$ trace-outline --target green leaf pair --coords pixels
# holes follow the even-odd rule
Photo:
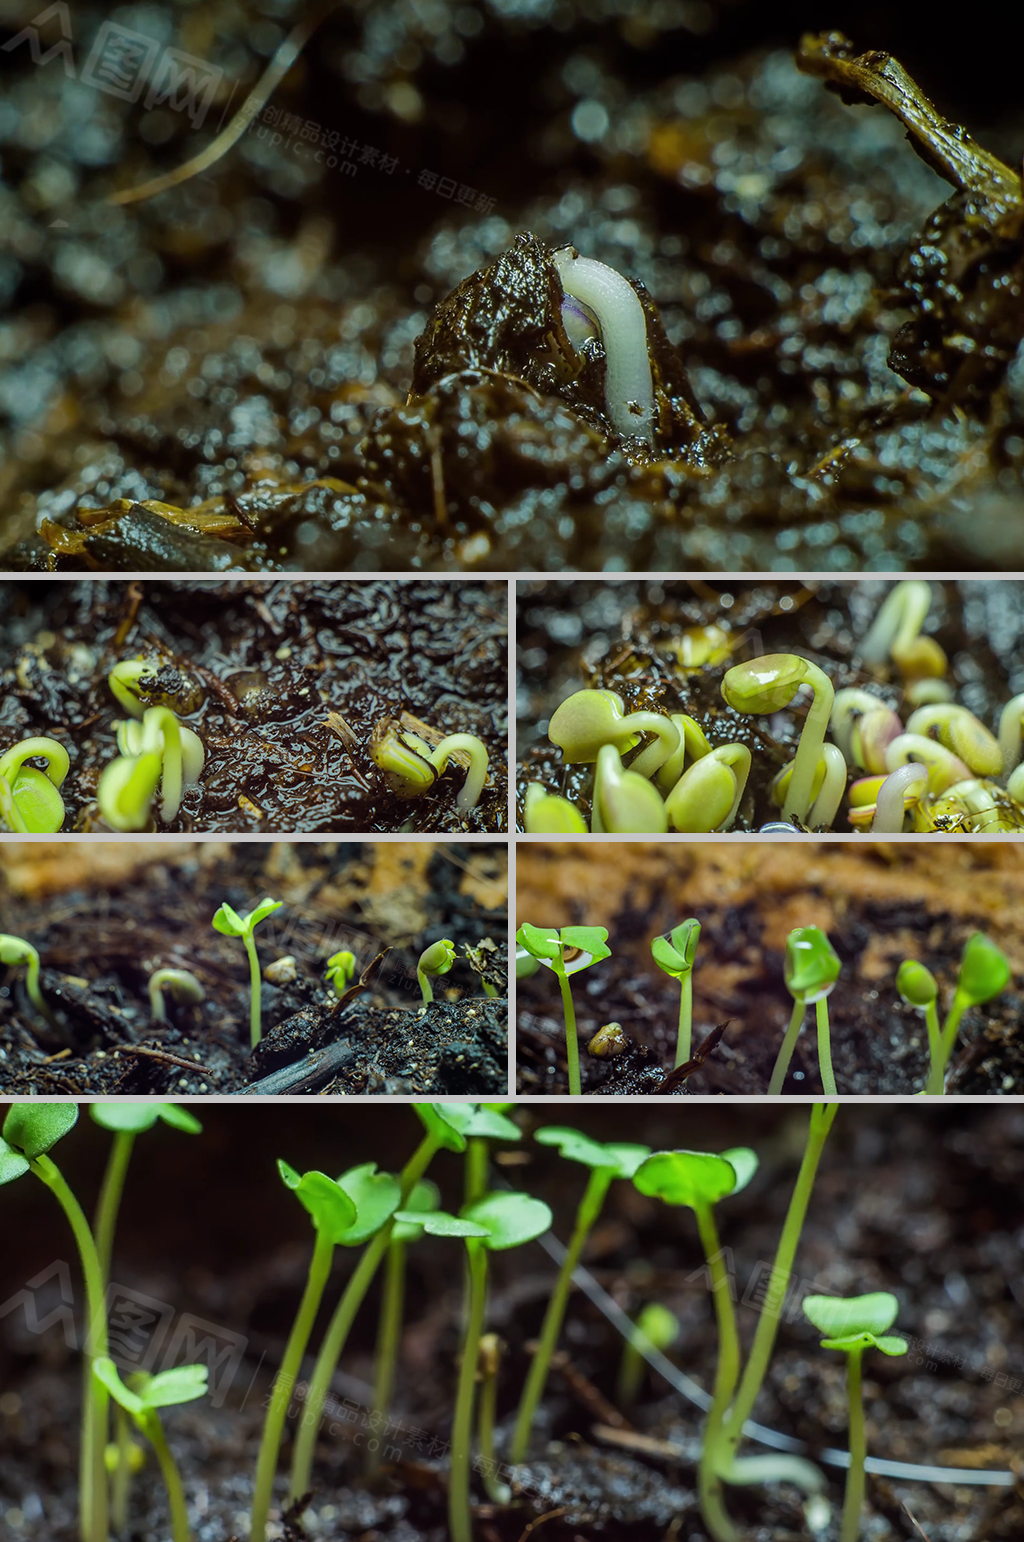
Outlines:
[[[828,1336],[822,1340],[822,1348],[848,1352],[874,1348],[892,1357],[906,1354],[908,1346],[904,1338],[886,1333],[895,1321],[899,1308],[897,1297],[889,1292],[876,1292],[848,1298],[813,1295],[806,1296],[801,1304],[805,1315],[820,1332]]]

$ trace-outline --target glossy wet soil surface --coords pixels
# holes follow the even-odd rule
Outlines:
[[[364,12],[333,8],[261,115],[218,165],[146,202],[119,207],[108,198],[180,167],[196,153],[195,114],[89,84],[82,66],[105,12],[80,6],[74,91],[57,55],[37,69],[24,39],[7,55],[13,83],[1,128],[12,248],[0,291],[11,317],[0,340],[0,401],[7,447],[0,546],[10,566],[131,571],[330,570],[1017,570],[1024,526],[1020,122],[1014,73],[1018,22],[961,27],[954,47],[923,6],[883,15],[838,2],[826,22],[851,33],[852,51],[890,49],[932,95],[959,174],[861,89],[797,68],[800,32],[826,21],[813,7],[702,4],[624,17],[621,8],[566,0],[555,12],[389,1]],[[648,328],[661,389],[654,453],[618,438],[607,413],[601,343],[568,349],[550,254],[567,243],[644,285],[665,329]],[[239,105],[301,10],[288,4],[273,17],[216,1],[200,17],[159,4],[147,10],[148,36],[222,75],[205,129]],[[1001,180],[958,123],[1006,162]]]
[[[575,690],[599,686],[616,692],[630,710],[688,714],[696,719],[713,745],[738,742],[749,746],[753,764],[733,829],[745,832],[780,816],[769,790],[772,779],[794,755],[803,717],[791,710],[764,717],[739,714],[724,702],[719,686],[728,667],[761,653],[792,652],[811,660],[829,676],[836,691],[851,686],[868,690],[906,719],[910,714],[896,670],[864,667],[859,646],[891,586],[880,579],[851,584],[792,580],[773,582],[674,581],[597,583],[523,582],[517,589],[517,783],[519,828],[525,787],[533,780],[571,800],[589,821],[594,767],[568,764],[547,738],[547,725],[557,705]],[[923,629],[946,652],[953,697],[996,733],[1001,710],[1024,678],[1024,584],[972,580],[931,583],[932,601]],[[701,647],[700,628],[717,626],[727,634],[709,663],[692,669],[680,663],[679,646]],[[849,834],[845,799],[832,828]],[[698,629],[687,644],[683,634]]]
[[[0,888],[1,929],[25,937],[40,953],[42,991],[56,1022],[42,1022],[26,997],[21,970],[10,970],[0,988],[0,1091],[32,1096],[174,1094],[504,1094],[507,1086],[506,852],[474,847],[319,845],[168,846],[111,843],[95,865],[83,847],[8,845]],[[285,903],[256,930],[262,969],[262,1041],[251,1051],[249,964],[241,940],[215,933],[209,920],[224,901],[244,915],[266,894]],[[166,1024],[151,1023],[147,983],[155,968],[192,971],[206,992],[199,1004],[168,1002]],[[422,949],[444,936],[456,945],[453,971],[435,980],[434,1004],[424,1013],[415,968]],[[365,988],[339,1000],[324,985],[325,959],[341,949],[354,953]],[[291,956],[295,968],[274,966]]]
[[[822,1349],[798,1308],[803,1294],[892,1290],[901,1302],[897,1325],[911,1346],[906,1357],[865,1359],[869,1451],[901,1462],[1017,1472],[1024,1427],[1024,1341],[1019,1274],[1024,1125],[1018,1109],[959,1106],[900,1111],[849,1105],[840,1112],[822,1160],[767,1381],[754,1412],[760,1423],[804,1442],[809,1455],[846,1444],[842,1362]],[[273,1157],[335,1171],[359,1160],[403,1161],[415,1139],[407,1110],[348,1110],[344,1124],[324,1106],[294,1110],[205,1109],[206,1132],[193,1141],[163,1128],[139,1141],[123,1210],[114,1274],[119,1287],[164,1304],[175,1328],[190,1314],[221,1337],[220,1403],[168,1410],[164,1420],[182,1468],[198,1542],[244,1538],[262,1400],[301,1291],[310,1250],[308,1223],[272,1174]],[[706,1537],[693,1496],[700,1415],[656,1375],[646,1377],[633,1409],[616,1408],[621,1339],[592,1305],[577,1293],[562,1337],[567,1373],[555,1372],[535,1427],[532,1460],[513,1474],[513,1503],[496,1507],[476,1488],[476,1539],[516,1542],[535,1520],[558,1542]],[[338,1409],[319,1444],[313,1499],[290,1535],[334,1542],[439,1542],[445,1535],[444,1467],[459,1339],[460,1276],[450,1244],[423,1242],[410,1257],[406,1326],[384,1471],[373,1485],[363,1475],[371,1415],[376,1300],[368,1297],[333,1389]],[[58,1319],[40,1334],[15,1310],[0,1325],[5,1460],[0,1471],[0,1501],[9,1533],[32,1542],[72,1542],[79,1367]],[[712,1307],[691,1214],[666,1209],[617,1183],[584,1258],[587,1268],[631,1316],[653,1300],[671,1309],[681,1325],[669,1357],[706,1387],[715,1363]],[[746,1143],[759,1154],[760,1170],[749,1188],[717,1208],[743,1342],[749,1344],[803,1143],[805,1110],[688,1110],[687,1141],[700,1150]],[[879,1542],[920,1542],[912,1516],[930,1542],[1014,1542],[1024,1525],[1019,1488],[868,1478],[871,1536]],[[553,1267],[538,1245],[493,1258],[490,1321],[508,1346],[501,1379],[499,1446],[507,1431],[552,1284]],[[24,1238],[23,1253],[3,1262],[4,1298],[68,1251],[57,1208],[41,1209],[25,1180],[4,1190],[3,1206]],[[729,1490],[729,1505],[745,1537],[768,1542],[805,1542],[809,1535],[794,1489]],[[504,1173],[553,1206],[555,1235],[566,1239],[586,1175],[528,1143],[529,1158]],[[678,1119],[666,1110],[587,1109],[577,1122],[596,1139],[642,1141],[658,1150],[679,1142]],[[63,1171],[83,1195],[92,1197],[107,1137],[81,1128],[61,1144]],[[131,1536],[149,1539],[166,1534],[165,1512],[157,1478],[149,1466],[137,1481]],[[447,1204],[458,1205],[462,1178],[456,1159],[443,1156],[432,1169]],[[836,1513],[842,1501],[842,1476],[823,1463]],[[248,1152],[244,1187],[231,1153]]]
[[[797,926],[817,925],[828,934],[843,969],[828,1002],[834,1072],[840,1094],[908,1094],[922,1090],[929,1065],[923,1021],[896,994],[895,975],[904,958],[919,959],[939,982],[940,1020],[951,1000],[963,943],[981,929],[1007,953],[1014,974],[1005,993],[964,1015],[947,1083],[950,1093],[1012,1096],[1024,1090],[1021,977],[1024,967],[1024,859],[1017,845],[952,842],[936,847],[870,842],[851,847],[776,840],[753,843],[571,844],[519,846],[517,865],[517,921],[547,926],[606,925],[612,957],[572,977],[584,1091],[601,1095],[680,1093],[764,1094],[793,1006],[782,976],[786,937]],[[557,982],[546,970],[517,983],[517,1077],[521,1093],[567,1093],[563,1026]],[[703,926],[693,978],[695,1046],[718,1024],[729,1023],[720,1043],[685,1082],[663,1086],[675,1060],[680,988],[652,962],[649,943],[690,915]],[[784,1089],[788,1095],[820,1090],[813,1011],[809,1008]],[[585,1047],[598,1028],[617,1020],[633,1044],[613,1059],[594,1058]]]
[[[252,833],[500,830],[506,828],[507,630],[505,586],[478,582],[455,587],[431,582],[161,582],[143,579],[130,584],[97,580],[68,584],[3,583],[0,590],[0,748],[37,734],[54,737],[68,750],[72,766],[63,788],[66,830],[107,830],[94,799],[100,772],[117,754],[114,724],[126,715],[106,682],[115,663],[141,658],[154,665],[141,704],[169,706],[201,739],[206,757],[200,784],[186,790],[180,811],[167,830]],[[488,776],[478,807],[463,816],[454,806],[468,763],[454,761],[426,794],[413,799],[396,796],[369,755],[370,736],[378,722],[401,718],[432,745],[457,732],[478,736],[489,753]]]

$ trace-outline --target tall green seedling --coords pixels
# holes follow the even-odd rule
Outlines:
[[[545,1127],[536,1132],[534,1138],[539,1144],[556,1147],[563,1157],[591,1170],[577,1211],[572,1235],[547,1307],[538,1343],[520,1401],[510,1448],[510,1459],[514,1464],[524,1461],[528,1451],[530,1435],[546,1384],[552,1358],[562,1327],[576,1269],[587,1241],[600,1215],[612,1181],[633,1178],[640,1165],[650,1154],[650,1147],[636,1144],[602,1144],[568,1127]]]
[[[720,1475],[724,1421],[740,1376],[740,1347],[730,1278],[725,1266],[714,1211],[715,1204],[746,1187],[756,1171],[759,1159],[750,1148],[734,1148],[720,1155],[682,1150],[656,1153],[641,1164],[632,1179],[639,1192],[672,1205],[681,1205],[693,1209],[710,1276],[718,1328],[718,1355],[711,1402],[706,1419],[698,1475],[701,1513],[715,1539],[730,1539],[736,1534],[722,1502]]]
[[[289,1494],[293,1502],[309,1490],[317,1430],[326,1398],[355,1316],[387,1251],[391,1239],[393,1222],[389,1218],[371,1238],[335,1309],[323,1338],[306,1394],[306,1414],[296,1437]],[[444,1104],[412,1104],[425,1130],[424,1137],[398,1177],[403,1207],[436,1153],[441,1148],[464,1154],[469,1135],[475,1131],[484,1133],[492,1127],[476,1103]]]
[[[464,1335],[452,1429],[448,1511],[450,1542],[473,1542],[470,1508],[470,1481],[474,1403],[481,1340],[486,1316],[488,1261],[490,1251],[505,1251],[532,1241],[550,1228],[553,1215],[545,1203],[526,1194],[507,1192],[489,1194],[463,1209],[461,1219],[483,1229],[484,1235],[467,1236],[468,1286]]]
[[[88,1363],[107,1355],[107,1328],[104,1273],[95,1240],[79,1203],[49,1153],[55,1144],[73,1128],[78,1118],[78,1106],[72,1103],[14,1104],[6,1117],[0,1138],[0,1185],[30,1172],[48,1187],[65,1213],[75,1238],[85,1282],[88,1319],[84,1351]],[[79,1532],[82,1542],[108,1542],[107,1482],[104,1461],[104,1442],[95,1438],[96,1432],[107,1428],[108,1393],[101,1383],[91,1381],[90,1397],[92,1404],[89,1426],[94,1434],[84,1451],[79,1476],[80,1505]]]
[[[283,1181],[295,1194],[312,1218],[316,1240],[303,1295],[273,1387],[258,1455],[250,1528],[250,1542],[264,1542],[284,1424],[318,1310],[327,1284],[336,1245],[356,1246],[378,1231],[388,1221],[400,1202],[401,1189],[398,1180],[387,1173],[378,1173],[374,1162],[357,1166],[335,1180],[316,1170],[300,1175],[282,1160],[277,1163]],[[313,1414],[313,1439],[321,1414]],[[300,1427],[312,1416],[307,1404]]]
[[[875,1349],[889,1356],[901,1356],[907,1352],[908,1344],[901,1336],[888,1334],[900,1307],[897,1298],[889,1292],[875,1292],[849,1299],[809,1294],[802,1302],[803,1313],[820,1332],[826,1334],[820,1347],[845,1353],[849,1424],[850,1459],[844,1503],[840,1542],[859,1542],[865,1492],[866,1433],[862,1394],[861,1363],[864,1350]]]
[[[611,955],[607,945],[608,932],[606,928],[571,926],[560,929],[543,929],[524,923],[516,933],[516,942],[542,964],[553,971],[558,979],[561,992],[565,1022],[567,1066],[570,1095],[581,1096],[578,1041],[574,1006],[569,981],[570,976]]]
[[[823,1090],[828,1096],[837,1093],[832,1069],[827,997],[833,990],[841,969],[841,963],[826,934],[819,928],[811,926],[794,929],[787,938],[784,973],[787,988],[794,999],[793,1012],[770,1079],[768,1095],[779,1095],[782,1089],[807,1007],[813,1003],[816,1008],[818,1058]]]
[[[251,990],[250,1023],[252,1048],[256,1048],[261,1038],[261,974],[254,934],[257,925],[282,907],[282,903],[266,897],[254,910],[241,917],[226,902],[220,906],[212,919],[213,928],[223,935],[239,937],[243,941],[250,964]]]

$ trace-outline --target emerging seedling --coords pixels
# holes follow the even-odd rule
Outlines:
[[[349,951],[341,951],[328,958],[325,973],[325,980],[332,991],[340,998],[348,988],[356,973],[356,957]]]
[[[920,633],[931,603],[931,587],[925,580],[899,580],[888,594],[861,645],[860,653],[866,664],[881,665],[888,654],[904,677],[910,681],[941,677],[947,672],[948,662],[944,651],[934,639]]]
[[[601,1213],[611,1183],[619,1178],[632,1179],[640,1165],[650,1154],[650,1147],[633,1144],[601,1144],[568,1127],[546,1127],[537,1131],[534,1138],[539,1144],[556,1147],[562,1156],[591,1170],[588,1181],[577,1211],[572,1235],[549,1301],[537,1346],[520,1401],[510,1448],[510,1460],[515,1464],[526,1460],[531,1430],[543,1396],[552,1357],[558,1341],[572,1286],[573,1276],[587,1241]]]
[[[453,755],[459,752],[467,755],[470,763],[464,784],[456,799],[457,810],[463,814],[470,812],[478,803],[486,779],[489,761],[486,747],[478,737],[463,733],[447,736],[433,747],[417,734],[403,729],[399,721],[386,717],[375,725],[370,742],[371,759],[384,773],[389,786],[399,796],[410,798],[420,796],[431,788],[446,768]]]
[[[151,1009],[151,1022],[156,1023],[166,1022],[165,991],[178,1003],[198,1004],[204,1000],[205,992],[201,982],[190,971],[171,968],[161,968],[151,975],[148,984],[148,991]]]
[[[624,769],[618,750],[608,743],[598,753],[594,782],[591,828],[594,833],[664,833],[667,829],[666,806],[659,792],[649,780],[633,771]]]
[[[824,932],[816,927],[795,928],[788,936],[784,972],[787,988],[794,999],[793,1012],[770,1079],[769,1096],[781,1092],[808,1004],[816,1004],[818,1058],[823,1089],[826,1094],[835,1094],[836,1087],[832,1069],[827,1000],[841,971],[841,963]]]
[[[449,939],[440,939],[422,952],[417,963],[417,980],[420,985],[424,1007],[430,1006],[434,998],[431,979],[449,972],[453,966],[456,955],[455,944]]]
[[[524,923],[516,933],[516,942],[542,964],[551,969],[559,979],[565,1022],[569,1089],[570,1095],[581,1096],[578,1043],[574,1008],[569,983],[569,976],[611,955],[606,945],[608,933],[603,927],[567,927],[560,930],[543,929]]]
[[[934,737],[968,766],[975,775],[988,777],[1000,775],[1004,769],[1002,749],[999,742],[989,731],[966,707],[946,702],[921,706],[912,713],[905,726],[908,733]]]
[[[865,1349],[876,1349],[889,1356],[900,1356],[907,1352],[907,1343],[901,1336],[887,1334],[899,1311],[898,1299],[887,1291],[849,1298],[809,1295],[802,1301],[802,1308],[809,1321],[825,1336],[820,1347],[845,1353],[847,1358],[846,1378],[849,1416],[850,1463],[845,1493],[840,1542],[857,1542],[861,1534],[861,1517],[865,1494],[866,1435],[862,1395],[861,1360]]]
[[[613,692],[601,689],[587,689],[575,693],[560,704],[549,722],[548,738],[561,749],[566,762],[591,763],[596,761],[603,745],[613,745],[622,756],[637,743],[641,734],[653,734],[656,739],[636,756],[629,767],[631,771],[645,777],[651,777],[679,747],[679,731],[668,716],[650,712],[635,712],[627,715],[621,698]]]
[[[141,682],[143,678],[154,678],[162,667],[158,658],[149,660],[137,659],[121,661],[115,665],[108,676],[108,686],[124,711],[132,718],[141,720],[145,709],[142,702]]]
[[[173,1542],[190,1542],[190,1531],[184,1490],[179,1472],[166,1439],[158,1412],[160,1408],[193,1401],[206,1395],[208,1368],[203,1365],[180,1366],[152,1376],[142,1373],[133,1377],[135,1390],[129,1389],[121,1379],[114,1361],[105,1356],[93,1362],[93,1374],[119,1406],[127,1412],[152,1445],[160,1465],[168,1495],[171,1517]]]
[[[739,743],[719,746],[687,768],[667,797],[665,807],[668,822],[675,830],[693,833],[728,830],[733,823],[746,786],[751,763],[750,750]]]
[[[942,1039],[937,1010],[938,987],[935,978],[926,967],[913,960],[905,960],[897,971],[896,984],[897,990],[903,1000],[924,1016],[929,1050],[931,1076],[937,1074],[941,1083],[945,1062],[942,1057]]]
[[[448,1511],[451,1542],[472,1542],[469,1498],[474,1399],[480,1340],[485,1320],[488,1255],[490,1251],[505,1251],[533,1240],[549,1229],[553,1218],[549,1206],[525,1193],[491,1193],[464,1209],[460,1218],[474,1228],[474,1233],[465,1237],[468,1259],[468,1297],[465,1316],[466,1321],[452,1429]],[[424,1224],[428,1232],[436,1224],[438,1217],[432,1216]]]
[[[963,1014],[968,1008],[991,1000],[1005,989],[1011,978],[1010,964],[1000,949],[982,933],[975,932],[964,946],[954,997],[936,1042],[933,1037],[932,1020],[927,1017],[931,1066],[925,1089],[926,1095],[943,1095],[945,1074]],[[935,988],[934,978],[924,968],[909,961],[902,965],[897,976],[897,989],[910,1004],[927,1013],[929,984]],[[935,1017],[934,995],[931,1002],[931,1014]],[[904,987],[908,987],[914,994],[908,994]]]
[[[249,959],[251,976],[251,1010],[250,1014],[251,1044],[254,1049],[259,1044],[261,1037],[261,974],[254,936],[256,925],[281,908],[283,902],[275,901],[267,897],[253,910],[244,916],[239,916],[227,903],[223,903],[216,912],[211,923],[216,931],[224,935],[242,938]]]
[[[114,829],[128,831],[145,829],[149,822],[158,782],[162,792],[160,817],[167,824],[176,817],[180,806],[183,785],[193,785],[200,780],[205,760],[205,749],[197,735],[181,725],[173,712],[164,706],[146,709],[141,723],[134,721],[122,722],[118,728],[117,741],[121,754],[103,770],[97,788],[97,802],[105,821]]]
[[[0,756],[0,816],[13,833],[51,834],[61,829],[65,814],[65,807],[59,789],[67,776],[70,764],[68,753],[60,743],[49,737],[31,737],[14,745]],[[43,758],[47,763],[45,772],[25,764],[28,759]]]
[[[640,1165],[632,1180],[639,1192],[671,1205],[693,1208],[705,1257],[710,1273],[718,1330],[718,1356],[711,1402],[706,1419],[699,1470],[699,1490],[702,1515],[715,1536],[732,1534],[732,1527],[722,1501],[720,1470],[722,1437],[725,1418],[740,1375],[740,1348],[730,1276],[726,1268],[714,1214],[715,1204],[746,1187],[757,1170],[758,1158],[750,1148],[735,1148],[720,1155],[682,1150],[656,1153]]]
[[[526,832],[536,834],[587,834],[586,822],[574,805],[566,799],[549,793],[541,783],[530,783],[526,789],[524,800],[524,821]]]
[[[357,1166],[335,1180],[316,1170],[300,1175],[284,1161],[277,1162],[282,1181],[291,1189],[312,1218],[316,1239],[305,1288],[275,1381],[265,1422],[257,1464],[250,1528],[251,1542],[264,1542],[275,1474],[285,1420],[296,1381],[329,1276],[336,1245],[357,1246],[384,1228],[401,1201],[401,1183],[387,1173],[378,1173],[374,1162]],[[314,1418],[314,1431],[319,1422],[319,1414]]]
[[[652,957],[659,968],[680,982],[681,992],[675,1064],[676,1069],[690,1059],[692,1034],[692,972],[701,931],[700,922],[691,918],[673,928],[670,934],[655,939],[651,945]]]
[[[669,1348],[678,1336],[681,1326],[678,1318],[659,1302],[650,1302],[638,1314],[631,1337],[624,1343],[617,1384],[617,1400],[619,1408],[629,1411],[636,1401],[642,1383],[646,1363],[640,1347],[653,1347],[663,1352]]]
[[[834,697],[831,681],[819,668],[805,659],[791,654],[770,654],[733,667],[724,676],[721,686],[722,696],[731,707],[743,713],[770,714],[787,707],[802,684],[808,684],[813,692],[813,701],[805,719],[783,809],[783,819],[805,821],[811,806],[814,777],[824,744]]]
[[[25,940],[9,934],[0,934],[0,962],[10,967],[26,965],[25,987],[29,998],[38,1013],[52,1026],[55,1022],[54,1017],[43,996],[40,985],[40,959],[37,950]]]
[[[594,328],[599,333],[605,353],[605,401],[607,414],[616,431],[624,437],[637,437],[652,444],[654,436],[654,390],[644,309],[634,287],[619,272],[596,260],[580,256],[573,246],[556,249],[551,255],[566,297],[563,303],[563,322],[572,329],[575,300],[583,307],[576,324],[593,318]],[[568,331],[575,347],[579,334]]]

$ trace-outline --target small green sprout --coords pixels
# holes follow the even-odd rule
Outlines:
[[[898,715],[873,693],[854,687],[845,687],[836,692],[830,717],[830,727],[833,737],[847,760],[863,770],[877,774],[885,771],[885,750],[890,741],[903,732],[903,725]]]
[[[954,997],[940,1031],[937,1022],[935,1002],[937,991],[934,979],[924,966],[905,960],[897,974],[897,989],[905,1001],[926,1014],[931,1065],[924,1092],[928,1095],[943,1095],[946,1069],[952,1054],[961,1019],[968,1008],[991,1000],[1005,989],[1011,978],[1011,969],[1005,954],[983,933],[975,932],[964,946]]]
[[[40,959],[37,950],[25,940],[9,934],[0,934],[0,962],[10,967],[26,965],[25,987],[29,998],[36,1010],[48,1023],[53,1024],[55,1019],[43,996],[40,984]]]
[[[671,1205],[682,1205],[694,1210],[703,1251],[710,1273],[719,1336],[718,1355],[712,1398],[705,1425],[699,1469],[699,1495],[703,1517],[715,1537],[732,1535],[732,1528],[721,1497],[720,1463],[725,1419],[740,1375],[740,1346],[730,1276],[726,1268],[713,1208],[723,1199],[742,1190],[755,1175],[759,1159],[750,1148],[734,1148],[719,1155],[683,1150],[655,1153],[639,1166],[632,1181],[639,1192]]]
[[[943,794],[959,783],[969,780],[971,776],[970,768],[946,746],[924,735],[904,732],[889,742],[885,752],[885,768],[891,772],[908,763],[920,763],[928,768],[928,791],[934,795]]]
[[[420,986],[424,1008],[429,1006],[434,1000],[431,978],[448,973],[454,965],[456,954],[455,944],[449,939],[441,939],[427,947],[421,954],[417,964],[417,980]]]
[[[215,930],[224,935],[242,938],[249,959],[251,978],[251,1009],[250,1014],[251,1044],[254,1049],[261,1039],[261,974],[254,936],[256,926],[283,906],[281,902],[265,897],[258,906],[244,916],[240,916],[229,904],[223,903],[216,912],[211,923]]]
[[[560,704],[549,722],[548,738],[561,749],[565,760],[572,763],[591,763],[596,761],[603,745],[613,745],[621,755],[633,747],[641,734],[655,735],[654,742],[642,749],[629,766],[631,771],[645,777],[651,777],[679,747],[680,732],[667,715],[649,712],[626,713],[622,699],[610,690],[586,689],[575,693]]]
[[[146,709],[141,723],[135,721],[123,722],[118,727],[118,746],[121,754],[103,770],[97,788],[97,802],[104,819],[112,828],[125,831],[142,830],[148,826],[158,783],[161,788],[161,820],[167,824],[176,817],[180,806],[183,785],[193,785],[201,779],[206,752],[198,735],[180,724],[174,713],[166,707],[159,706]]]
[[[834,987],[841,969],[841,963],[824,932],[818,927],[805,927],[792,930],[787,939],[784,973],[787,988],[794,999],[793,1012],[773,1069],[769,1085],[769,1095],[777,1095],[781,1092],[804,1017],[806,1006],[813,1003],[816,1007],[818,1060],[824,1093],[835,1094],[836,1087],[832,1069],[827,997]]]
[[[713,748],[699,724],[693,717],[685,714],[670,714],[670,720],[679,732],[679,746],[657,770],[654,779],[666,797],[682,776],[687,758],[692,764],[711,753]]]
[[[190,1531],[185,1495],[180,1475],[164,1433],[157,1409],[193,1401],[206,1395],[208,1368],[202,1365],[180,1366],[152,1376],[143,1374],[132,1377],[137,1390],[130,1390],[121,1379],[113,1360],[104,1356],[93,1361],[93,1374],[119,1406],[129,1413],[156,1453],[167,1490],[171,1516],[173,1542],[190,1542]]]
[[[167,967],[157,970],[149,977],[148,990],[151,1009],[151,1022],[160,1023],[166,1022],[165,991],[177,1002],[196,1004],[204,1000],[205,992],[201,982],[189,971]]]
[[[690,1059],[692,1034],[692,973],[701,931],[700,922],[691,918],[674,927],[669,935],[656,938],[651,945],[651,954],[658,967],[680,982],[681,990],[675,1063],[676,1069]]]
[[[813,692],[813,702],[806,716],[783,809],[783,818],[805,821],[811,807],[813,783],[829,723],[834,694],[828,675],[809,661],[795,654],[769,654],[732,667],[725,673],[720,691],[728,704],[742,713],[771,714],[789,705],[801,685],[808,684]]]
[[[340,998],[348,988],[356,974],[356,958],[350,951],[342,950],[328,958],[324,977],[331,990]]]
[[[739,743],[719,746],[686,768],[667,798],[665,806],[669,825],[679,831],[694,833],[728,830],[733,823],[745,790],[751,764],[751,754],[746,746]]]
[[[666,807],[661,795],[648,779],[632,770],[624,770],[617,747],[609,744],[601,747],[597,757],[593,794],[591,828],[594,833],[664,833],[668,826]]]
[[[675,1314],[658,1302],[650,1302],[638,1314],[632,1336],[624,1343],[617,1384],[617,1400],[619,1408],[628,1411],[635,1403],[641,1387],[646,1364],[640,1349],[641,1345],[651,1346],[665,1352],[678,1337],[681,1325]]]
[[[802,1302],[802,1310],[814,1327],[825,1336],[821,1347],[842,1352],[848,1357],[846,1378],[849,1415],[850,1462],[845,1493],[840,1542],[857,1542],[861,1535],[861,1518],[865,1494],[866,1435],[862,1394],[861,1361],[865,1349],[876,1349],[889,1356],[900,1356],[907,1352],[907,1342],[900,1336],[887,1334],[899,1311],[898,1299],[889,1292],[876,1292],[848,1299],[809,1294]]]
[[[125,660],[116,664],[108,675],[108,685],[121,707],[133,718],[142,720],[144,709],[141,699],[141,682],[143,678],[154,678],[162,667],[158,658]]]
[[[534,834],[587,834],[587,827],[582,815],[567,799],[550,794],[540,783],[530,783],[526,789],[524,800],[524,821],[526,832]]]
[[[488,1194],[463,1210],[461,1220],[474,1228],[474,1233],[465,1237],[469,1264],[466,1321],[452,1429],[448,1511],[450,1542],[472,1542],[469,1496],[474,1400],[480,1340],[483,1331],[486,1308],[488,1252],[505,1251],[532,1241],[552,1226],[552,1212],[545,1203],[521,1192]],[[437,1215],[428,1217],[424,1225],[429,1232],[438,1219]]]
[[[975,775],[989,777],[1001,775],[1004,768],[1003,752],[998,739],[965,707],[948,702],[919,706],[906,721],[907,733],[935,737],[969,767]]]
[[[570,1127],[550,1126],[538,1130],[534,1137],[538,1144],[556,1147],[565,1159],[577,1162],[591,1171],[577,1210],[573,1232],[547,1307],[538,1343],[521,1397],[510,1447],[510,1460],[515,1464],[526,1460],[530,1436],[547,1381],[550,1365],[560,1334],[572,1286],[573,1275],[588,1239],[599,1218],[610,1186],[617,1179],[632,1179],[640,1165],[650,1154],[650,1147],[634,1144],[605,1144],[594,1141]]]
[[[551,969],[559,979],[565,1022],[569,1095],[581,1096],[578,1042],[574,1009],[568,976],[612,955],[607,947],[607,929],[600,927],[567,927],[560,930],[543,929],[524,923],[516,933],[516,942],[543,965]]]
[[[65,815],[65,806],[59,791],[69,771],[70,761],[67,751],[60,743],[50,737],[32,737],[18,742],[0,756],[0,816],[13,833],[52,834],[61,829]],[[47,761],[46,773],[24,763],[33,758],[43,758]]]
[[[250,1524],[250,1542],[264,1542],[284,1424],[302,1362],[329,1277],[336,1245],[357,1246],[383,1229],[401,1202],[400,1180],[377,1170],[375,1163],[361,1164],[334,1180],[316,1169],[301,1175],[280,1159],[277,1164],[280,1176],[310,1215],[316,1239],[305,1288],[273,1387],[258,1456]],[[320,1418],[314,1418],[314,1434]]]
[[[456,799],[457,810],[464,815],[470,812],[479,801],[487,777],[488,755],[486,747],[478,737],[464,733],[449,735],[433,747],[418,735],[404,729],[394,718],[384,718],[375,725],[370,742],[370,754],[376,765],[384,772],[391,790],[401,797],[417,797],[430,790],[455,753],[468,755],[470,764],[463,786]]]
[[[812,830],[831,828],[839,809],[847,784],[848,767],[843,753],[837,744],[825,743],[822,748],[811,789],[812,802],[805,820],[807,827]],[[772,781],[770,790],[773,801],[781,808],[785,803],[793,771],[792,761]]]
[[[946,673],[948,662],[944,651],[934,639],[920,632],[931,604],[931,587],[925,580],[898,580],[887,596],[861,644],[860,653],[864,662],[874,666],[883,664],[888,653],[905,679],[939,678]]]

